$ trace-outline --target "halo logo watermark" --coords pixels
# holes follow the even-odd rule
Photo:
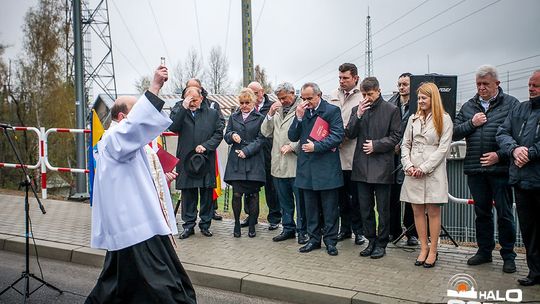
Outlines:
[[[500,303],[501,302],[520,303],[523,297],[521,289],[509,289],[504,291],[498,290],[492,290],[482,291],[478,290],[478,286],[474,278],[467,274],[461,273],[455,275],[449,280],[447,292],[447,297],[452,298],[446,303],[451,304],[488,304],[496,302]]]

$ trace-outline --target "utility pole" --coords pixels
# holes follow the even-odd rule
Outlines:
[[[371,19],[369,13],[369,6],[368,8],[368,14],[366,20],[366,42],[365,63],[365,77],[369,77],[373,75],[373,63],[372,44],[371,23]]]
[[[243,62],[243,84],[245,88],[250,82],[254,80],[253,53],[252,27],[251,8],[251,0],[242,0],[242,40]]]
[[[81,0],[73,0],[73,13],[74,51],[75,83],[76,127],[79,129],[85,129],[85,116],[86,100],[84,92],[84,80],[83,57],[83,47],[81,23]],[[85,139],[83,133],[76,133],[76,152],[77,168],[85,168],[86,164],[85,151]],[[87,193],[86,174],[76,174],[76,192],[75,197],[85,197]]]
[[[429,75],[430,71],[430,63],[429,54],[427,54],[427,72]]]

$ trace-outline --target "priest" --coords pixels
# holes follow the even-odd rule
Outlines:
[[[176,253],[173,235],[178,234],[167,181],[175,176],[165,175],[156,154],[146,145],[159,135],[171,124],[171,120],[162,111],[164,103],[158,96],[159,91],[168,78],[168,72],[166,66],[160,66],[155,73],[150,88],[137,100],[132,97],[121,97],[116,100],[111,113],[114,121],[95,149],[96,168],[93,197],[91,247],[107,250],[103,269],[94,288],[84,303],[196,303],[196,295],[191,283]]]

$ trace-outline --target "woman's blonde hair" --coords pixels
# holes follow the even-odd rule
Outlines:
[[[238,96],[238,101],[243,100],[247,100],[251,101],[249,102],[254,104],[256,100],[256,96],[252,89],[248,88],[242,88]]]
[[[431,101],[431,110],[434,126],[437,133],[440,138],[443,131],[443,116],[445,112],[440,93],[438,87],[434,83],[428,82],[421,84],[417,91],[417,94],[421,94],[420,93],[429,97]],[[425,115],[422,110],[418,106],[417,114],[421,116]]]

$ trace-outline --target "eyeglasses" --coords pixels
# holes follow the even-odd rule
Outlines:
[[[312,97],[302,98],[304,97],[300,98],[304,101],[310,101],[314,99],[314,97]]]
[[[246,105],[251,103],[252,102],[246,101],[244,102],[240,101],[239,104],[242,105]]]

